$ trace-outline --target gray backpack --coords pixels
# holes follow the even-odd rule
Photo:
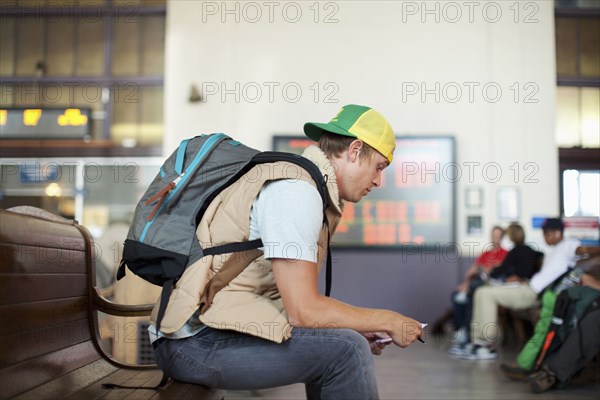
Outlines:
[[[232,243],[202,249],[196,238],[196,229],[210,202],[221,192],[257,164],[283,161],[293,163],[306,170],[314,181],[323,201],[324,224],[327,224],[325,209],[328,205],[328,194],[325,180],[315,163],[297,155],[278,152],[260,152],[246,146],[223,133],[198,136],[182,141],[179,147],[165,162],[137,206],[129,232],[124,244],[123,256],[117,274],[117,281],[126,275],[125,265],[135,274],[149,282],[163,287],[157,319],[158,330],[173,288],[187,267],[206,255],[217,255],[256,249],[263,246],[261,239]],[[331,292],[331,252],[327,245],[326,296]],[[218,275],[227,276],[229,282],[233,277],[225,271],[219,271]]]

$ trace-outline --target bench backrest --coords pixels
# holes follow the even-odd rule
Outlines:
[[[88,231],[72,221],[58,219],[49,214],[49,219],[0,209],[0,399],[9,398],[98,360],[101,356],[96,348],[94,322],[92,318],[90,288],[94,285],[93,266],[93,244]]]

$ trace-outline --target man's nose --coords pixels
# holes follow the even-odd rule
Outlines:
[[[382,171],[381,171],[379,172],[378,172],[374,180],[373,181],[374,186],[376,187],[380,187],[382,179]]]

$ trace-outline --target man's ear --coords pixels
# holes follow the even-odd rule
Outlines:
[[[360,151],[361,151],[363,147],[363,143],[361,140],[357,139],[353,141],[349,144],[348,151],[348,156],[350,161],[353,162],[357,161],[359,159]]]

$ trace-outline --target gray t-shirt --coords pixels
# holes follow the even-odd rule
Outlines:
[[[323,221],[323,210],[322,201],[317,189],[307,182],[298,180],[280,180],[266,184],[253,204],[250,216],[250,240],[261,238],[264,245],[263,251],[265,259],[280,258],[317,262],[317,241]]]

